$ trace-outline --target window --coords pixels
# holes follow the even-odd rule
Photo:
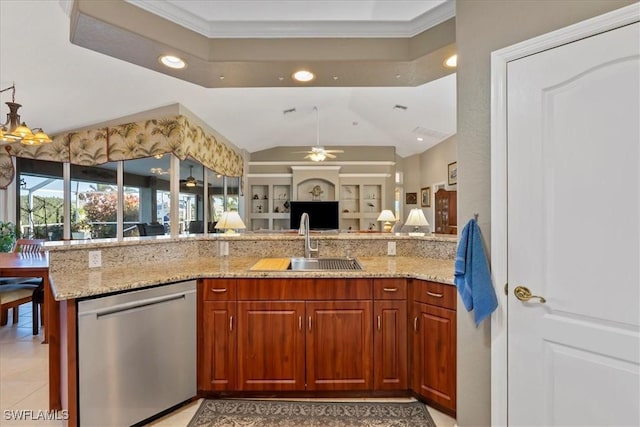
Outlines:
[[[144,224],[156,225],[153,235],[163,231],[157,225],[162,224],[165,233],[169,233],[170,195],[170,165],[171,153],[160,156],[123,161],[123,194],[124,198],[123,211],[123,237],[139,236],[148,234]]]
[[[112,162],[97,166],[85,166],[18,158],[16,162],[17,178],[20,184],[17,197],[20,210],[17,223],[21,236],[57,240],[63,239],[65,226],[72,239],[117,238],[146,235],[170,234],[171,201],[177,199],[177,233],[184,234],[215,232],[215,224],[225,210],[238,210],[240,203],[240,178],[222,176],[191,159],[179,161],[171,154],[161,156],[118,162]],[[117,180],[119,168],[122,168],[123,216],[118,218],[119,189]],[[179,177],[179,194],[172,200],[170,180],[172,176]],[[69,188],[69,218],[64,218],[65,188]],[[179,173],[172,175],[170,169],[173,162],[179,165]],[[70,181],[65,185],[64,170],[70,171]],[[117,235],[119,222],[122,222],[122,235]],[[146,229],[152,230],[151,234]]]
[[[71,192],[70,196],[71,210],[70,226],[71,226],[71,239],[110,238],[115,238],[117,227],[117,212],[118,196],[116,175],[117,163],[114,162],[99,166],[87,166],[71,165]]]
[[[18,216],[17,227],[21,237],[54,240],[63,240],[63,213],[64,209],[63,184],[63,169],[61,163],[24,159],[20,159],[16,163],[19,173],[19,189],[18,193],[19,201],[18,205],[20,210]]]

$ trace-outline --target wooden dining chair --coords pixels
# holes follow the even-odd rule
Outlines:
[[[19,311],[18,307],[23,304],[33,301],[33,296],[34,290],[20,285],[0,285],[0,326],[5,326],[8,322],[8,310],[12,308],[12,320],[14,325],[18,323]]]
[[[30,253],[36,253],[42,251],[42,246],[45,241],[44,239],[17,239],[15,243],[13,248],[13,252]]]
[[[8,311],[11,307],[13,311],[12,315],[13,323],[17,323],[19,315],[19,306],[32,301],[32,317],[33,335],[39,334],[39,325],[44,324],[43,308],[44,298],[44,292],[42,278],[24,278],[14,278],[8,279],[4,278],[9,284],[0,285],[0,326],[5,326],[8,322]],[[40,252],[45,239],[19,239],[14,243],[13,252],[19,253],[34,254]]]

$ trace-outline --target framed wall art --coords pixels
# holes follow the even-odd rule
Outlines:
[[[457,183],[457,162],[453,162],[448,164],[448,185],[456,185]]]
[[[430,207],[431,205],[431,188],[429,187],[424,187],[426,188],[421,188],[420,195],[421,193],[421,207]]]
[[[407,192],[405,196],[405,204],[409,205],[413,204],[417,204],[417,193],[415,192],[410,192],[412,193]]]

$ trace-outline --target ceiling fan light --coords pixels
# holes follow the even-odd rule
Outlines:
[[[311,154],[310,153],[309,157],[311,161],[317,162],[324,161],[326,158],[326,154],[322,152],[315,152]]]
[[[194,177],[191,177],[186,181],[185,186],[188,187],[196,187],[197,184],[195,179],[192,178]]]

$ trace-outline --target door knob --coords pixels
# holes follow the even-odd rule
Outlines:
[[[532,295],[531,291],[526,287],[522,286],[517,286],[514,290],[514,294],[518,300],[525,302],[530,300],[533,299],[539,299],[539,302],[543,304],[546,303],[546,299],[544,298],[545,297]]]

